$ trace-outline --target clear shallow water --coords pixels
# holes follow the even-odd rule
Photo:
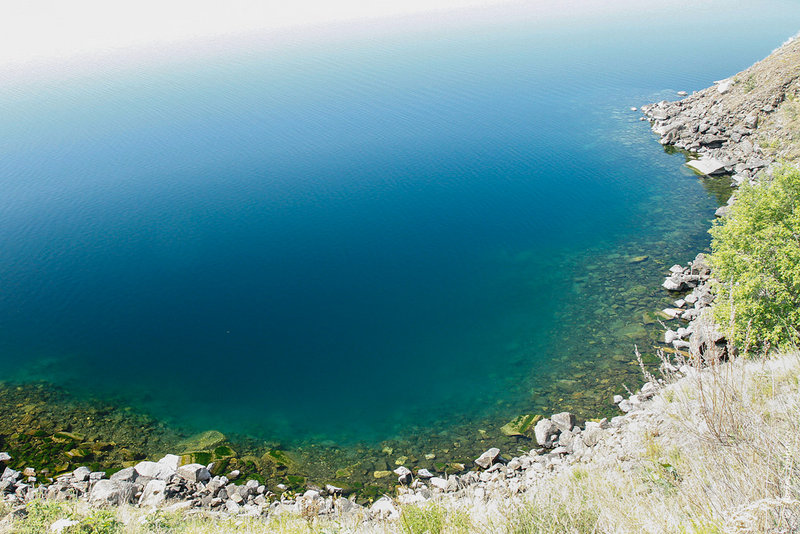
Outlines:
[[[800,5],[764,0],[719,16],[712,7],[679,6],[648,17],[646,10],[564,15],[523,10],[516,16],[431,30],[387,32],[379,37],[354,36],[284,48],[235,48],[212,57],[97,71],[96,75],[6,86],[0,92],[0,360],[6,379],[44,378],[90,394],[116,398],[188,428],[211,428],[283,440],[375,441],[564,407],[588,414],[638,371],[631,366],[633,343],[652,349],[655,335],[644,314],[661,306],[660,277],[672,263],[686,261],[707,244],[706,228],[718,201],[708,185],[680,171],[681,157],[664,154],[630,107],[700,88],[751,65],[793,33]],[[640,254],[650,259],[634,266],[627,260]]]

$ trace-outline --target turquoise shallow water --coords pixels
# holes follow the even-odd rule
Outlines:
[[[796,31],[800,5],[766,0],[717,14],[724,2],[656,11],[555,14],[510,5],[499,19],[337,38],[285,47],[233,46],[218,54],[113,69],[100,66],[92,75],[48,79],[0,88],[0,363],[8,379],[44,378],[88,394],[115,398],[190,429],[216,428],[279,440],[371,441],[565,406],[588,413],[623,381],[635,381],[633,343],[651,350],[656,334],[645,315],[664,303],[658,287],[663,271],[707,246],[706,228],[718,201],[713,187],[680,170],[681,156],[665,154],[629,107],[702,88],[750,65]],[[649,260],[631,265],[629,258],[642,255]]]

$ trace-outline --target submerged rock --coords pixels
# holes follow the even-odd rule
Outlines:
[[[525,436],[534,424],[541,419],[541,415],[527,414],[529,415],[521,415],[501,427],[501,432],[505,435],[510,437],[513,436]]]

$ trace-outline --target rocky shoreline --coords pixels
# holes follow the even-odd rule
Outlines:
[[[181,456],[169,454],[157,461],[142,461],[109,475],[82,466],[47,483],[32,467],[17,471],[9,467],[11,455],[0,452],[0,492],[3,502],[13,507],[12,516],[25,516],[26,504],[35,499],[82,500],[92,505],[135,504],[142,508],[180,510],[197,509],[213,514],[261,517],[292,513],[304,517],[337,517],[348,515],[377,520],[399,518],[401,507],[446,498],[452,505],[474,507],[534,491],[538,483],[576,465],[590,462],[625,466],[636,443],[635,431],[645,425],[659,425],[658,395],[664,385],[641,367],[648,380],[638,393],[613,398],[623,415],[577,425],[576,416],[566,411],[547,418],[533,417],[517,422],[533,435],[538,447],[505,459],[499,448],[491,447],[474,460],[474,468],[464,474],[439,476],[424,468],[413,471],[403,464],[380,476],[398,478],[397,496],[384,496],[366,507],[359,504],[340,487],[309,487],[304,493],[273,492],[258,480],[248,480],[235,470],[220,476],[213,464],[187,463]],[[702,175],[730,174],[733,186],[756,181],[781,161],[782,153],[762,145],[780,125],[773,120],[781,105],[799,93],[800,40],[795,39],[785,44],[766,59],[735,76],[682,99],[643,106],[641,110],[662,143],[688,152],[687,165]],[[665,372],[678,377],[692,374],[694,369],[681,363],[686,359],[720,360],[726,357],[727,343],[712,323],[708,309],[712,303],[711,270],[702,253],[686,266],[673,265],[662,287],[675,297],[674,305],[661,311],[662,319],[681,326],[665,327],[664,352],[675,354],[674,364],[664,360]],[[735,193],[728,204],[716,211],[723,218],[735,200]],[[57,533],[75,523],[67,521],[50,529]]]

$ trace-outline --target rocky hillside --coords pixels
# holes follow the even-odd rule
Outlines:
[[[800,137],[800,104],[797,100],[800,92],[800,39],[795,38],[786,43],[763,60],[730,78],[716,82],[713,86],[673,102],[664,101],[642,107],[643,112],[664,145],[671,145],[700,155],[700,162],[690,165],[701,174],[714,174],[731,173],[736,184],[750,180],[773,160],[787,159],[792,161],[800,157],[797,141]]]

